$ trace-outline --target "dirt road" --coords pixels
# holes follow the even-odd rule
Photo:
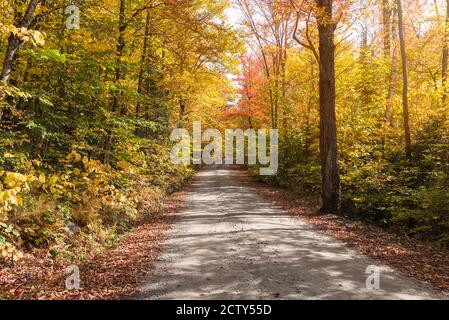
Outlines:
[[[348,248],[340,242],[314,229],[298,218],[289,216],[263,199],[250,189],[246,188],[234,177],[235,171],[225,167],[212,167],[199,173],[189,194],[186,203],[169,234],[163,251],[142,288],[139,298],[144,299],[396,299],[441,298],[430,287],[378,263]],[[371,265],[380,267],[380,290],[366,289],[366,268]]]

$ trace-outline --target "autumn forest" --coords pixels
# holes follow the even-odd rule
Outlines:
[[[293,211],[301,206],[294,201],[304,201],[315,219],[339,219],[356,224],[430,248],[440,254],[449,250],[449,0],[42,0],[0,0],[0,285],[0,298],[54,298],[55,289],[44,289],[42,280],[52,276],[44,270],[57,270],[69,263],[81,264],[91,260],[128,239],[134,230],[153,224],[160,227],[150,242],[160,243],[167,223],[154,218],[173,204],[173,196],[187,191],[201,166],[175,164],[170,161],[171,133],[176,127],[191,130],[194,121],[201,121],[205,128],[277,129],[279,133],[279,168],[275,175],[259,176],[259,165],[245,165],[238,168],[264,193],[271,188],[287,198]],[[21,274],[38,270],[40,282],[32,289]],[[436,279],[421,278],[442,289],[449,289],[449,275]],[[110,298],[103,287],[89,292],[84,298]],[[120,294],[130,294],[120,279]]]

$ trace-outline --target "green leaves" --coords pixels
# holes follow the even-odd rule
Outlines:
[[[58,49],[48,48],[43,48],[41,49],[35,49],[23,50],[24,54],[35,59],[39,61],[48,62],[54,62],[63,64],[75,58],[75,56],[68,54],[61,53]]]

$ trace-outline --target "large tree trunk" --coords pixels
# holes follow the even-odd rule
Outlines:
[[[383,30],[383,34],[384,54],[384,58],[387,59],[390,57],[391,51],[391,29],[392,23],[391,25],[392,10],[390,2],[390,0],[382,0],[382,8]]]
[[[402,68],[403,88],[403,119],[404,123],[405,145],[405,152],[408,159],[411,159],[412,155],[411,148],[411,139],[409,119],[408,89],[408,81],[407,62],[407,58],[405,42],[404,27],[403,19],[402,2],[401,0],[397,0],[398,21],[400,45],[401,51]]]
[[[448,91],[447,85],[448,75],[448,69],[449,47],[449,0],[446,0],[446,18],[444,28],[444,35],[442,55],[442,75],[443,97],[443,105],[445,105],[447,101]]]
[[[322,197],[323,203],[322,212],[329,213],[337,213],[340,209],[341,204],[340,193],[340,181],[338,161],[336,118],[336,100],[335,77],[335,47],[334,40],[335,24],[332,20],[333,16],[332,0],[317,0],[318,7],[323,13],[323,17],[320,17],[318,22],[319,42],[320,64],[320,78],[319,82],[320,100],[320,149],[322,173]]]
[[[146,18],[144,35],[140,65],[139,75],[138,80],[138,88],[139,100],[136,106],[136,117],[137,119],[141,118],[143,109],[142,96],[147,95],[148,79],[147,75],[148,61],[148,50],[150,38],[151,24],[151,16],[150,11],[151,10],[147,9],[146,14]],[[145,127],[143,128],[138,127],[135,131],[137,135],[145,136],[147,131]],[[147,101],[146,103],[145,112],[149,107]]]
[[[18,50],[25,44],[25,41],[21,40],[17,35],[11,34],[8,39],[8,43],[6,52],[0,76],[0,82],[6,85],[9,81],[11,72],[17,55]],[[23,16],[16,13],[16,20],[14,24],[15,28],[24,28],[29,29],[34,27],[38,21],[40,17],[34,15],[35,12],[42,0],[31,0]],[[19,6],[24,1],[20,0],[16,0],[16,6]]]
[[[398,64],[396,47],[394,40],[396,37],[396,30],[397,32],[396,23],[397,11],[394,9],[395,5],[389,0],[382,0],[382,9],[383,31],[383,39],[384,59],[390,63],[390,71],[387,79],[388,87],[387,100],[386,98],[385,119],[387,128],[391,125],[393,108],[393,102],[395,89],[396,85]],[[385,142],[385,138],[383,138],[383,142]]]
[[[120,0],[119,12],[118,29],[119,30],[116,49],[115,83],[117,86],[121,86],[120,82],[124,77],[123,71],[122,60],[124,54],[125,42],[126,19],[125,14],[125,0]],[[104,164],[109,164],[111,159],[112,152],[113,138],[113,134],[114,128],[112,127],[107,130],[105,145],[104,160]],[[120,111],[124,114],[124,106],[121,106],[121,101],[122,91],[121,89],[114,92],[111,108],[112,115]]]
[[[126,27],[125,10],[125,0],[120,0],[119,15],[119,35],[117,41],[117,52],[115,72],[115,84],[120,85],[120,80],[124,79],[123,63],[122,61],[124,53],[125,43],[125,31]],[[121,102],[122,90],[118,90],[114,96],[112,107],[112,112],[122,111]]]
[[[144,94],[145,90],[145,77],[147,65],[147,53],[149,44],[150,36],[150,10],[148,9],[146,13],[146,17],[144,37],[141,57],[139,74],[138,83],[138,92],[140,97]],[[140,99],[136,107],[136,117],[139,118],[142,110],[142,103]]]
[[[395,92],[397,79],[398,67],[397,47],[393,44],[391,52],[390,62],[391,64],[389,78],[389,84],[388,88],[387,101],[385,113],[385,119],[388,127],[391,125],[393,110],[393,103]],[[397,30],[396,26],[397,22],[397,10],[394,10],[392,16],[392,21],[391,36],[393,40],[398,39],[396,38]]]
[[[9,37],[8,42],[7,50],[5,56],[2,71],[0,78],[0,80],[3,84],[7,84],[9,82],[11,71],[13,67],[16,57],[17,52],[20,48],[23,42],[15,36],[11,34]]]

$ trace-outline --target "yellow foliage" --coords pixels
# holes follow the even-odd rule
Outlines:
[[[25,28],[18,28],[13,25],[7,25],[0,23],[0,33],[8,34],[11,33],[17,36],[21,39],[26,42],[30,41],[35,45],[44,45],[45,43],[45,38],[44,34],[36,30],[29,30]]]
[[[129,168],[129,163],[125,161],[119,161],[118,163],[117,161],[117,166],[121,169],[125,169]]]
[[[46,177],[44,173],[40,173],[39,177],[38,179],[41,184],[44,184],[46,181]]]

